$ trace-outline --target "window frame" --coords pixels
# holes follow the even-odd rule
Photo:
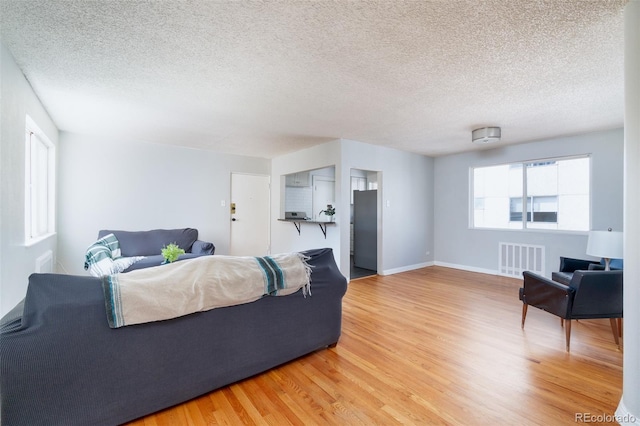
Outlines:
[[[578,154],[572,155],[528,160],[473,166],[469,167],[469,205],[468,220],[470,229],[485,230],[538,232],[571,233],[585,234],[591,229],[592,215],[593,185],[592,187],[593,163],[591,154]],[[557,223],[560,212],[559,194],[539,195],[529,195],[527,191],[527,170],[531,167],[544,166],[565,161],[585,158],[588,162],[588,220],[587,229],[559,229],[539,227],[531,227],[536,223]],[[475,206],[478,199],[475,198],[475,185],[474,178],[476,169],[495,167],[499,166],[521,167],[522,171],[522,200],[523,205],[522,220],[514,222],[510,220],[507,222],[516,223],[521,223],[522,227],[516,228],[510,227],[482,226],[476,226],[475,221]],[[532,213],[524,206],[524,200],[527,199],[527,204],[534,201],[533,199],[548,196],[556,196],[556,222],[533,221],[527,216]],[[518,197],[509,197],[509,206],[507,215],[511,216],[511,200]]]
[[[56,170],[56,147],[30,116],[26,114],[25,121],[25,206],[24,217],[25,221],[24,232],[26,246],[30,246],[55,234],[56,230],[56,219],[55,215],[56,207],[55,186]]]

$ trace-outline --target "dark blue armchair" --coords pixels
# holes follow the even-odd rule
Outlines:
[[[595,261],[571,258],[567,257],[560,257],[560,264],[558,272],[552,272],[552,280],[568,285],[572,279],[573,273],[577,270],[604,270],[605,266],[604,261]],[[612,259],[610,266],[611,270],[623,269],[623,264],[622,259]]]
[[[560,317],[565,322],[566,350],[569,351],[570,347],[571,321],[581,319],[594,319],[609,318],[615,341],[619,349],[619,334],[617,320],[623,317],[623,270],[601,271],[576,270],[573,274],[570,283],[566,285],[527,271],[523,272],[524,284],[520,289],[519,298],[523,302],[522,315],[522,329],[524,325],[528,306],[532,306],[543,310]]]

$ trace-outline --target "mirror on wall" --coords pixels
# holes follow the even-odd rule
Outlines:
[[[328,204],[335,207],[335,166],[328,167],[292,173],[284,176],[284,205],[281,217],[285,219],[296,219],[325,222],[329,218],[322,211],[326,210]]]

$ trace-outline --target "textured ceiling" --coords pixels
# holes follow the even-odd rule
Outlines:
[[[626,0],[569,0],[333,1],[176,1],[0,0],[2,43],[7,46],[60,130],[143,140],[269,158],[337,138],[350,139],[434,156],[480,148],[470,143],[472,129],[489,125],[502,127],[502,145],[618,127],[623,125],[623,10]]]

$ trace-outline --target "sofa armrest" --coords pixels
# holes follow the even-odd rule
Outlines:
[[[540,275],[526,271],[523,272],[524,280],[524,285],[520,292],[520,299],[526,304],[539,308],[563,318],[568,318],[571,312],[574,289],[566,285],[548,279]]]
[[[579,259],[564,257],[560,257],[560,265],[559,272],[574,272],[577,270],[589,270],[589,266],[595,264],[599,264],[599,261],[594,261]]]
[[[199,240],[196,240],[192,246],[191,253],[203,255],[213,255],[215,251],[215,247],[213,243]]]
[[[551,279],[556,282],[558,282],[564,284],[568,286],[570,283],[572,279],[574,273],[572,272],[554,272],[556,271],[552,272]]]
[[[0,331],[4,332],[8,332],[18,328],[22,325],[22,320],[24,308],[25,299],[21,299],[23,300],[20,302],[0,319]]]

